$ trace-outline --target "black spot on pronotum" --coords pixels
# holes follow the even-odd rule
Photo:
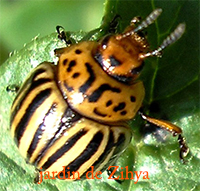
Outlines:
[[[106,117],[108,115],[106,114],[105,114],[97,110],[99,109],[96,108],[95,107],[93,112],[97,115],[102,117]]]
[[[121,111],[120,114],[123,116],[127,114],[127,111],[123,110],[125,111]]]
[[[81,54],[83,52],[79,49],[76,49],[75,52],[77,54]]]
[[[73,78],[77,78],[81,75],[79,74],[81,73],[77,72],[73,74],[72,77]]]
[[[112,105],[112,100],[109,100],[108,102],[107,100],[106,107],[110,107],[108,106]]]
[[[95,80],[96,77],[94,72],[90,63],[86,62],[85,64],[87,71],[89,74],[89,78],[87,80],[79,89],[80,92],[85,93],[86,92],[88,88],[90,88],[92,84]]]
[[[89,102],[94,102],[98,101],[98,100],[105,91],[109,91],[117,93],[120,93],[121,91],[121,89],[116,87],[113,87],[108,84],[103,84],[101,85],[95,90],[93,92],[88,98]]]
[[[120,103],[116,106],[114,107],[113,111],[116,112],[124,109],[126,106],[125,102],[122,102]]]
[[[136,100],[135,96],[130,96],[130,98],[131,102],[135,102]]]
[[[67,69],[67,72],[71,72],[73,67],[76,65],[76,61],[75,60],[71,60],[69,63],[69,65]]]
[[[65,66],[67,64],[68,60],[69,59],[64,59],[63,62],[63,66]]]

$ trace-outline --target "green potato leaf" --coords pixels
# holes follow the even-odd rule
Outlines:
[[[163,12],[156,22],[146,29],[148,41],[152,50],[159,46],[165,37],[174,30],[179,23],[183,22],[187,25],[185,33],[179,41],[169,47],[165,50],[162,58],[149,58],[145,60],[145,66],[140,77],[145,86],[146,92],[143,109],[149,115],[158,118],[166,119],[176,124],[181,127],[186,138],[190,151],[187,164],[182,164],[179,159],[179,150],[177,141],[177,137],[172,137],[169,133],[145,124],[138,115],[131,121],[130,125],[133,131],[133,138],[131,143],[127,149],[116,163],[119,168],[116,176],[122,176],[126,177],[125,167],[128,167],[128,178],[120,184],[113,180],[109,180],[107,174],[103,173],[101,180],[88,180],[72,182],[67,182],[60,180],[45,180],[39,185],[34,183],[35,173],[33,167],[25,163],[25,161],[20,155],[9,133],[9,114],[11,105],[16,93],[11,91],[7,92],[5,88],[14,86],[20,86],[32,68],[44,61],[56,62],[56,58],[54,55],[54,49],[65,46],[65,43],[59,40],[56,33],[51,34],[42,38],[35,38],[22,49],[14,53],[5,63],[0,66],[0,93],[1,97],[0,102],[0,125],[1,129],[0,134],[1,138],[0,143],[0,165],[1,169],[0,178],[0,190],[56,190],[153,190],[177,190],[181,191],[190,190],[200,190],[200,179],[199,175],[200,167],[200,150],[199,143],[200,127],[199,64],[199,20],[198,22],[199,5],[199,1],[122,1],[124,0],[112,1],[106,0],[104,15],[100,28],[94,30],[88,33],[82,32],[67,32],[70,39],[76,43],[82,40],[96,40],[108,33],[109,25],[115,16],[119,15],[117,31],[121,33],[135,15],[144,18],[156,8],[162,8]],[[133,180],[131,180],[131,171],[133,174]],[[140,174],[139,178],[136,176]]]

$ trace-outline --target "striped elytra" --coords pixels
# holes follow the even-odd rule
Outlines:
[[[158,49],[148,52],[148,45],[141,31],[153,22],[157,18],[160,13],[160,9],[157,9],[148,16],[146,20],[136,27],[133,21],[122,34],[116,34],[108,35],[96,42],[92,41],[85,41],[60,49],[56,49],[55,53],[59,58],[57,65],[49,62],[43,62],[34,69],[27,78],[18,92],[11,109],[11,115],[10,120],[12,136],[15,140],[21,154],[31,164],[35,165],[38,170],[53,172],[61,172],[65,166],[66,173],[78,171],[80,178],[85,178],[87,172],[94,166],[94,173],[105,170],[115,162],[131,141],[132,133],[128,125],[127,121],[133,119],[140,108],[143,101],[145,92],[142,81],[137,80],[143,66],[143,60],[147,57],[156,55],[157,57],[165,47],[180,38],[184,31],[183,26],[179,26],[163,43]],[[175,134],[179,134],[179,142],[181,145],[181,151],[184,155],[187,151],[184,139],[181,135],[181,129],[167,122],[151,118],[145,115],[141,114],[143,119]],[[78,175],[74,178],[77,179]]]
[[[86,118],[71,109],[66,101],[64,100],[56,82],[56,66],[51,63],[45,62],[35,68],[22,87],[19,91],[17,96],[13,103],[11,111],[11,132],[23,157],[25,157],[29,163],[33,164],[39,169],[50,172],[55,171],[60,172],[63,168],[63,166],[68,167],[70,172],[78,171],[80,176],[84,176],[91,166],[94,166],[94,172],[99,171],[107,167],[117,159],[120,152],[115,152],[119,150],[123,151],[131,140],[131,132],[125,123],[113,125],[104,125],[95,121]]]

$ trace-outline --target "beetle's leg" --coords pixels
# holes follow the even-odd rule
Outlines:
[[[66,46],[68,46],[72,44],[72,42],[69,37],[68,39],[67,37],[63,27],[61,26],[56,26],[56,30],[58,34],[58,38],[66,43]]]
[[[187,155],[189,153],[189,149],[186,143],[185,139],[182,135],[182,131],[181,128],[167,121],[162,120],[149,117],[150,116],[144,115],[140,110],[139,113],[143,119],[152,124],[157,126],[170,132],[173,136],[177,136],[178,134],[178,140],[180,147],[180,158],[182,162],[185,162],[184,159]]]
[[[115,15],[115,16],[111,21],[109,25],[109,28],[108,33],[109,33],[113,34],[117,32],[117,27],[119,23],[119,19],[121,19],[120,15]]]
[[[35,184],[39,182],[40,178],[40,174],[38,173],[36,173],[34,180],[34,182]]]
[[[19,86],[18,86],[14,84],[12,85],[8,85],[6,88],[7,93],[8,92],[12,92],[17,93],[19,89]]]
[[[40,172],[36,167],[35,169],[35,174],[34,183],[37,184],[42,177],[41,176]]]
[[[57,57],[61,57],[60,56],[66,49],[67,48],[72,44],[73,44],[72,40],[66,36],[66,32],[65,32],[63,27],[61,26],[56,26],[56,29],[58,34],[58,38],[66,43],[66,47],[62,48],[58,48],[54,50],[54,52]]]
[[[113,175],[112,178],[113,179],[120,184],[122,184],[124,181],[125,180],[121,180],[117,179],[115,175]],[[113,168],[108,169],[110,170],[107,169],[107,173],[109,177],[110,177],[110,176],[113,172]]]
[[[54,49],[54,53],[56,57],[60,57],[61,53],[62,55],[68,47],[63,47],[65,48],[60,48]]]

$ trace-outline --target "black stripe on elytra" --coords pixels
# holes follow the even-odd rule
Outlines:
[[[98,168],[100,168],[99,167],[106,158],[107,156],[110,152],[114,145],[115,147],[116,143],[114,143],[114,137],[113,132],[114,131],[110,130],[109,139],[108,139],[106,147],[101,155],[97,160],[92,166],[94,167],[94,171]],[[80,177],[84,178],[85,177],[87,172],[88,172],[90,169],[91,171],[90,166],[87,171]],[[104,169],[100,169],[103,173]]]
[[[48,159],[44,164],[42,167],[43,170],[46,170],[48,168],[56,161],[61,157],[68,151],[71,149],[73,149],[73,147],[79,139],[87,133],[87,130],[83,129],[80,130],[80,131],[75,134],[75,135],[68,139],[62,147],[61,147],[50,157]],[[76,150],[75,152],[77,152]]]
[[[107,169],[109,165],[115,163],[116,159],[120,156],[119,153],[121,153],[124,149],[125,136],[122,132],[120,135],[120,137],[119,135],[117,142],[116,140],[114,147],[115,145],[115,147],[114,151],[107,164],[103,169],[101,169],[102,172]]]
[[[40,139],[41,138],[44,131],[44,123],[41,123],[37,129],[37,130],[28,149],[27,154],[27,159],[29,160],[31,157],[34,151],[35,150]]]
[[[89,77],[85,83],[79,88],[79,92],[85,93],[86,92],[89,87],[90,89],[90,87],[95,80],[95,78],[96,78],[93,70],[91,65],[90,64],[86,62],[85,64],[88,74],[89,72]]]
[[[117,144],[115,149],[113,155],[116,155],[121,152],[124,147],[124,145],[126,138],[124,133],[120,133],[120,134],[116,143]]]
[[[123,144],[125,140],[125,136],[122,132],[115,143],[114,140],[111,139],[112,142],[111,143],[108,147],[108,148],[105,149],[105,151],[100,157],[97,161],[98,162],[99,160],[99,164],[96,164],[96,161],[93,166],[94,166],[94,171],[100,166],[103,161],[104,163],[104,161],[112,148],[115,147],[115,149],[112,155],[106,165],[105,163],[105,166],[101,169],[100,170],[101,172],[105,171],[108,167],[110,165],[116,160],[116,157],[118,157],[122,150],[124,146]],[[110,142],[110,137],[109,140]]]
[[[45,118],[49,116],[50,114],[55,113],[56,109],[56,104],[53,103],[47,113],[46,113],[42,123],[41,123],[37,129],[37,130],[31,143],[27,152],[28,154],[27,158],[29,158],[27,159],[31,158],[32,155],[37,146],[38,143],[41,138],[43,133],[44,133],[44,129],[49,128],[49,129],[53,127],[46,127],[45,122]]]
[[[103,139],[103,133],[99,131],[99,132],[96,133],[93,138],[82,153],[73,161],[68,165],[66,166],[65,171],[65,175],[68,172],[70,172],[70,175],[74,170],[74,172],[76,171],[86,162],[96,153]],[[63,177],[63,175],[62,173],[58,174],[62,177]],[[69,166],[69,170],[68,168]]]
[[[33,114],[42,103],[49,97],[51,93],[51,89],[49,88],[42,91],[40,91],[40,93],[35,96],[35,97],[29,105],[25,112],[24,116],[23,116],[18,124],[17,124],[15,132],[15,136],[17,143],[18,146],[20,141],[20,140],[23,135],[23,134],[26,129],[27,125],[28,125]]]
[[[18,92],[18,96],[19,95],[23,94],[22,98],[18,101],[18,103],[12,113],[10,119],[10,124],[12,124],[12,122],[16,114],[23,104],[24,101],[27,96],[30,92],[31,91],[36,87],[43,84],[44,83],[49,82],[47,81],[51,81],[51,79],[42,78],[37,80],[36,82],[35,79],[39,75],[47,71],[43,68],[38,68],[40,69],[36,69],[34,73],[33,72],[29,79],[25,82],[20,90],[20,92]],[[30,86],[26,91],[25,90],[27,86]],[[15,103],[15,100],[19,97],[17,96],[14,101],[13,103]]]
[[[19,95],[21,91],[22,92],[24,92],[24,89],[28,86],[26,85],[30,84],[30,82],[34,81],[35,77],[40,74],[46,71],[44,70],[46,69],[38,69],[38,71],[37,69],[27,81],[26,79],[26,83],[25,81],[22,87],[21,86],[20,92],[19,91],[18,94]],[[16,97],[14,101],[13,101],[14,103],[17,98],[18,97]]]
[[[78,114],[78,113],[74,111],[69,107],[68,106],[63,114],[59,124],[53,127],[55,130],[56,131],[51,139],[49,140],[48,141],[41,151],[40,153],[35,160],[33,162],[36,167],[37,165],[48,150],[59,138],[63,136],[67,129],[72,128],[74,123],[79,120],[82,116]]]
[[[39,69],[38,69],[33,73],[32,77],[32,81],[34,81],[37,76],[47,71],[45,70],[47,69],[41,68]]]
[[[114,87],[112,87],[108,84],[103,84],[101,85],[97,88],[97,89],[93,91],[93,93],[89,96],[88,97],[89,102],[97,102],[98,100],[105,91],[111,91],[116,93],[120,93],[121,92],[120,88]]]
[[[39,86],[45,85],[44,84],[52,81],[52,79],[47,78],[43,78],[36,80],[38,81],[34,81],[33,82],[34,78],[37,76],[35,75],[34,74],[35,77],[33,77],[33,79],[32,77],[30,81],[28,80],[29,81],[27,82],[31,84],[29,88],[26,90],[27,91],[22,93],[23,95],[19,101],[18,102],[18,103],[12,113],[10,119],[10,124],[12,124],[14,118],[18,111],[20,110],[24,103],[25,100],[26,102],[26,98],[31,92],[32,94],[32,91]],[[20,95],[23,90],[21,91],[20,91],[19,95]],[[24,87],[27,86],[25,83]]]

